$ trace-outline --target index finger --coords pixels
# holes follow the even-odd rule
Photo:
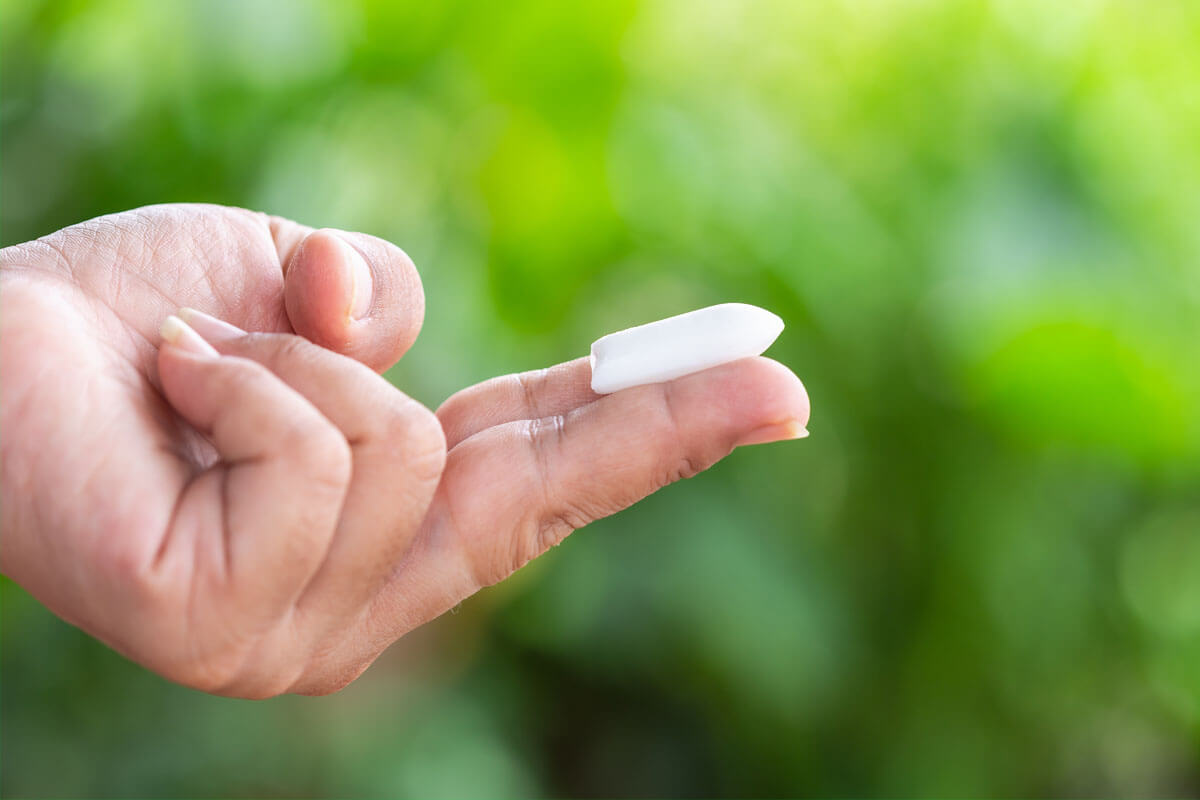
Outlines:
[[[449,448],[487,428],[513,421],[558,416],[600,398],[590,387],[591,371],[589,357],[585,356],[547,368],[496,377],[459,391],[443,403],[436,413],[443,426]]]

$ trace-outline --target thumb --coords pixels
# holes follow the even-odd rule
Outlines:
[[[298,334],[326,348],[351,357],[381,372],[395,363],[415,341],[424,319],[424,298],[420,278],[410,258],[399,247],[371,235],[322,228],[305,235],[284,264],[285,279],[284,294],[286,309],[291,325]]]

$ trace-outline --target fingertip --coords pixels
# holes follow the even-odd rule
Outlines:
[[[189,354],[209,358],[215,358],[219,355],[216,349],[187,324],[183,319],[175,315],[169,315],[161,325],[160,334],[164,343]]]
[[[802,382],[789,368],[777,361],[762,356],[743,359],[677,380],[676,392],[686,395],[694,395],[698,408],[708,405],[735,431],[737,440],[753,432],[773,426],[795,433],[806,430],[810,415],[809,396]],[[803,438],[799,434],[779,438]]]
[[[220,364],[220,354],[179,317],[171,314],[161,326],[163,344],[158,348],[157,367],[157,380],[168,404],[191,422],[204,415],[209,404],[207,386],[215,367]]]
[[[736,447],[807,438],[809,434],[808,430],[795,420],[779,424],[769,424],[752,430],[742,435],[734,441]]]
[[[303,336],[327,348],[342,352],[349,343],[356,270],[347,255],[348,245],[331,231],[324,229],[312,232],[303,239],[294,252],[285,276],[285,305],[293,328]]]
[[[207,342],[214,345],[235,341],[247,335],[246,331],[214,316],[190,307],[182,307],[176,312],[179,317]]]
[[[331,294],[331,304],[335,299],[340,312],[340,322],[349,327],[370,315],[374,296],[374,280],[373,271],[363,255],[349,240],[347,234],[333,229],[321,229],[309,235],[305,241],[317,253],[314,257],[330,265],[337,265],[333,270],[338,274],[338,292]]]
[[[398,247],[375,237],[332,229],[320,229],[309,234],[295,249],[285,274],[285,305],[294,330],[319,345],[354,358],[381,372],[393,363],[413,344],[423,322],[424,300],[419,278],[410,258]]]
[[[811,412],[811,404],[809,394],[801,379],[787,366],[775,360],[765,357],[758,357],[750,360],[758,363],[755,368],[761,370],[762,391],[767,395],[762,411],[777,419],[784,419],[798,426],[797,435],[791,438],[805,438],[808,434],[807,427]]]

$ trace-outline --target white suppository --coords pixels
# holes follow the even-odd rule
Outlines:
[[[640,385],[667,381],[742,358],[759,355],[771,345],[783,330],[784,324],[780,317],[760,307],[739,303],[727,303],[704,308],[613,333],[599,339],[591,345],[592,391],[605,394]]]

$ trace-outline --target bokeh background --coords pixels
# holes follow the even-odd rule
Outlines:
[[[357,683],[333,697],[244,702],[206,696],[165,683],[56,619],[11,582],[2,584],[2,793],[7,796],[387,796],[392,797],[832,795],[1197,795],[1200,779],[1200,5],[1186,2],[590,2],[40,2],[0,2],[0,235],[7,246],[99,214],[167,200],[234,204],[384,236],[406,247],[423,272],[429,308],[421,341],[389,377],[432,406],[466,383],[576,357],[601,333],[712,303],[739,299],[778,311],[789,327],[770,352],[804,377],[814,404],[810,440],[741,450],[712,470],[574,535],[561,547],[399,643]]]

